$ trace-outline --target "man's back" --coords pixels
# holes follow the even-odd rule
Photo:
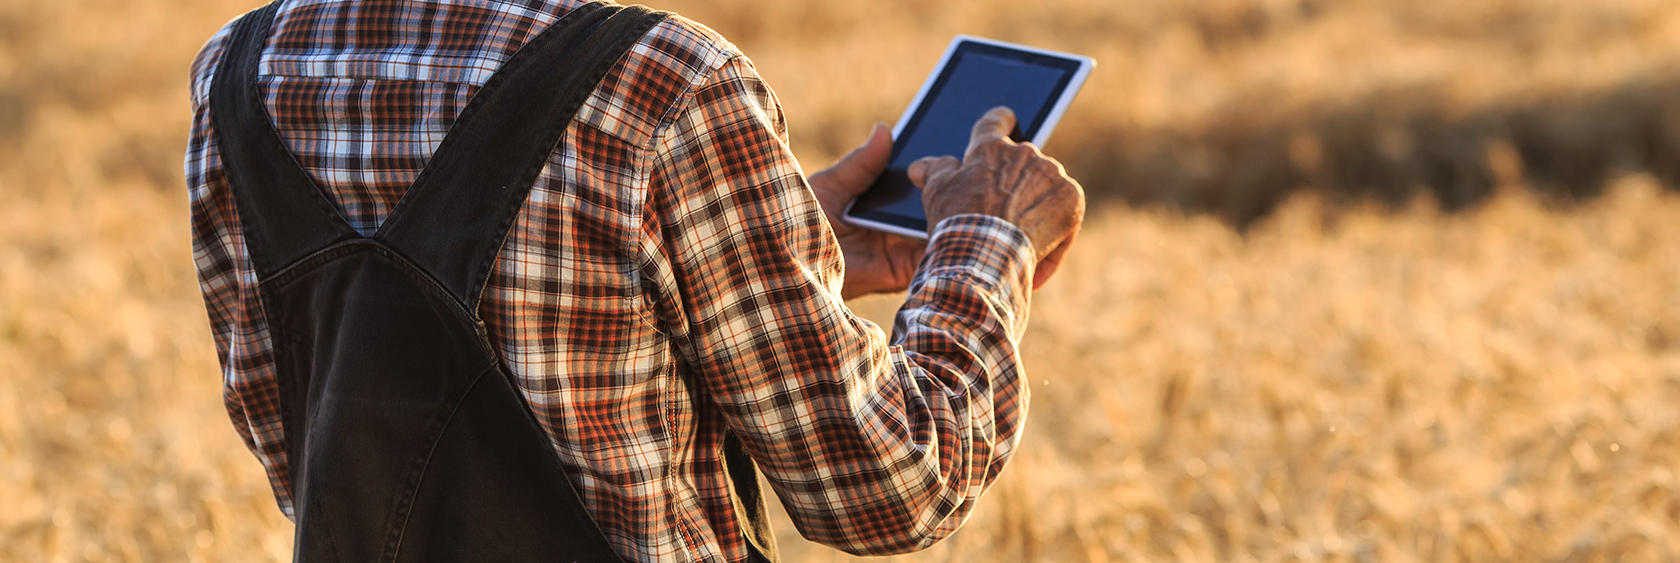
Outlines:
[[[848,314],[839,299],[840,256],[819,207],[787,149],[780,107],[735,48],[702,26],[672,18],[647,35],[610,73],[564,134],[503,245],[478,313],[595,518],[622,556],[634,560],[744,560],[747,540],[722,467],[722,444],[733,433],[765,469],[802,531],[814,540],[861,552],[901,551],[922,546],[953,530],[1017,441],[1024,389],[1011,372],[1025,305],[1023,237],[1004,222],[962,217],[930,249],[931,261],[950,263],[953,274],[923,279],[894,339],[914,349],[959,347],[969,352],[929,362],[890,348],[877,328]],[[287,145],[358,231],[370,234],[390,211],[476,90],[518,47],[581,1],[458,3],[382,0],[284,3],[258,70],[266,107]],[[197,260],[224,365],[227,402],[236,426],[268,468],[283,510],[290,514],[289,480],[268,329],[204,102],[226,32],[211,41],[194,67],[195,130],[188,156]]]

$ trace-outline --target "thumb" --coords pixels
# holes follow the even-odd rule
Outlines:
[[[883,123],[876,123],[866,141],[845,155],[828,170],[845,190],[849,192],[848,196],[855,196],[867,190],[885,169],[890,159],[892,148],[891,130]]]

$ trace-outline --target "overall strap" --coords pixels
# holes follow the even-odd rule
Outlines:
[[[232,189],[246,241],[259,279],[265,279],[323,247],[360,237],[341,216],[329,196],[316,185],[286,147],[267,114],[257,81],[258,62],[280,1],[276,1],[241,18],[228,39],[212,81],[210,99],[211,117],[228,182]]]
[[[437,281],[469,310],[474,311],[508,231],[565,130],[604,77],[639,39],[669,15],[640,6],[620,7],[591,3],[577,8],[518,50],[469,102],[420,175],[375,236],[437,277]]]

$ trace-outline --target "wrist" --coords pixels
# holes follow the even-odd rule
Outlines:
[[[1036,253],[1031,240],[1018,226],[1002,218],[989,214],[968,213],[951,216],[939,221],[932,230],[926,256],[917,275],[923,277],[957,273],[967,276],[976,276],[990,286],[998,286],[1029,282],[1036,262]]]

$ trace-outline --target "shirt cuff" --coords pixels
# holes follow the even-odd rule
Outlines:
[[[1018,304],[1023,310],[1037,258],[1030,239],[1016,226],[1000,217],[978,214],[963,214],[944,219],[935,226],[918,277],[923,279],[936,278],[959,278],[975,284],[1004,303]]]

